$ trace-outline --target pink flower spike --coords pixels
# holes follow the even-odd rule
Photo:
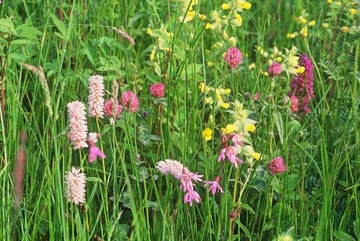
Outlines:
[[[211,191],[211,192],[214,196],[216,192],[224,193],[224,192],[220,185],[219,184],[219,177],[217,176],[214,181],[204,181],[205,184],[204,187],[208,186],[209,192]]]
[[[160,83],[157,83],[150,86],[150,93],[153,97],[157,98],[161,98],[165,96],[165,88],[164,84]]]
[[[101,148],[98,148],[92,140],[88,140],[90,146],[89,151],[89,162],[91,163],[96,160],[97,157],[105,158],[106,157],[104,153],[99,149]]]
[[[98,118],[103,118],[104,112],[104,97],[103,99],[104,93],[104,89],[103,76],[97,75],[93,75],[95,76],[90,76],[89,81],[89,92],[88,100],[90,116],[92,116]]]
[[[275,158],[269,162],[268,166],[270,174],[273,175],[279,173],[285,172],[286,170],[286,165],[282,157],[277,157]]]
[[[237,66],[241,63],[242,59],[242,55],[240,50],[238,48],[234,47],[230,48],[229,48],[224,57],[224,61],[233,69],[237,68]]]
[[[85,109],[85,105],[79,101],[74,101],[67,104],[68,111],[70,122],[69,126],[70,128],[69,137],[73,145],[73,149],[80,149],[88,146],[86,142],[88,129],[87,124]]]
[[[191,207],[192,205],[192,201],[194,201],[198,203],[200,202],[200,197],[198,193],[196,191],[192,190],[193,191],[189,191],[185,194],[184,199],[184,203],[189,203]]]

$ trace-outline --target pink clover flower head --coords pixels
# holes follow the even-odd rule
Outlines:
[[[242,56],[241,52],[238,48],[234,47],[228,49],[224,57],[224,61],[233,69],[237,68],[239,64],[240,64],[242,60]]]
[[[85,115],[86,115],[85,110],[85,105],[82,103],[78,101],[74,101],[67,104],[68,111],[70,122],[69,126],[70,128],[69,137],[73,145],[73,149],[80,149],[88,146],[86,142],[87,138],[87,134],[88,130],[87,125],[87,121]]]
[[[89,151],[89,162],[91,163],[95,161],[97,157],[104,158],[106,158],[105,154],[101,151],[101,149],[97,147],[93,141],[89,139],[88,141],[90,146]]]
[[[153,97],[157,98],[161,98],[165,96],[165,88],[164,84],[160,83],[157,83],[150,86],[150,93]]]
[[[223,193],[224,193],[224,192],[219,183],[219,177],[217,176],[214,181],[204,181],[205,185],[203,186],[206,187],[208,186],[209,191],[208,189],[208,191],[212,193],[214,196],[216,192]]]
[[[281,64],[277,63],[278,62],[273,62],[269,67],[267,72],[269,73],[270,77],[274,77],[278,75],[282,72],[282,68]]]
[[[94,75],[89,77],[89,92],[88,100],[90,116],[98,118],[103,118],[104,112],[104,97],[103,99],[104,93],[104,89],[103,76],[98,75]]]
[[[192,206],[192,202],[194,201],[198,203],[200,202],[200,197],[198,193],[196,191],[192,190],[190,191],[189,191],[185,194],[184,199],[184,203],[189,203],[191,207]]]
[[[276,173],[281,173],[286,171],[286,165],[282,157],[277,157],[275,158],[269,162],[268,166],[270,174],[273,175],[278,174]]]
[[[121,105],[122,103],[123,108],[133,113],[137,111],[139,107],[139,100],[135,93],[131,91],[126,91],[124,92],[123,92],[121,97],[120,100]]]
[[[309,114],[310,110],[308,106],[310,102],[310,98],[311,99],[315,97],[313,90],[313,86],[314,76],[313,72],[314,64],[313,66],[312,61],[306,54],[302,54],[299,61],[300,65],[301,66],[305,68],[305,71],[295,76],[293,80],[290,85],[290,89],[289,96],[293,96],[297,97],[298,101],[298,110],[302,113]]]
[[[111,99],[107,99],[104,104],[104,111],[105,115],[111,118],[119,118],[122,111],[122,107],[118,102],[116,99],[110,98]]]
[[[173,176],[178,179],[181,179],[184,171],[184,173],[189,173],[191,172],[187,169],[187,168],[183,166],[183,164],[175,160],[166,159],[163,161],[159,161],[156,166],[155,168],[161,172],[163,174],[169,174]]]
[[[240,163],[240,164],[244,162],[238,157],[236,155],[240,153],[241,147],[239,146],[228,146],[222,149],[220,154],[218,158],[218,161],[224,160],[227,158],[230,162],[234,164],[235,168],[236,168],[239,166],[236,164]]]
[[[260,96],[260,93],[258,92],[256,92],[253,97],[254,102],[255,101],[259,100]]]
[[[66,171],[65,176],[65,194],[67,198],[68,202],[72,202],[76,204],[77,205],[85,203],[85,199],[86,189],[85,190],[86,184],[86,174],[84,173],[80,173],[80,169],[78,169],[74,167],[73,166],[71,171]]]
[[[290,97],[290,106],[292,113],[294,113],[298,111],[298,107],[299,101],[297,97],[293,95],[291,96]]]

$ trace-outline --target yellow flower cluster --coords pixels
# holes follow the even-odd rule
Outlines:
[[[295,18],[296,22],[300,24],[302,27],[298,34],[298,32],[289,33],[287,34],[287,38],[294,38],[300,35],[301,36],[305,38],[306,37],[308,37],[308,27],[312,27],[316,24],[315,20],[308,21],[307,19],[308,15],[309,14],[304,11],[301,12],[303,13],[299,16]]]
[[[181,22],[186,23],[192,21],[196,16],[200,19],[202,20],[206,20],[206,15],[199,13],[195,11],[195,7],[198,3],[198,0],[179,0],[179,1],[181,4],[181,10],[179,20],[178,18],[179,22]]]
[[[199,86],[200,91],[203,93],[205,93],[205,100],[204,98],[205,104],[212,105],[215,101],[216,103],[216,104],[215,108],[219,108],[228,109],[230,106],[231,105],[227,102],[228,96],[231,92],[231,90],[229,89],[217,88],[213,88],[209,86],[207,86],[203,83],[200,83]]]

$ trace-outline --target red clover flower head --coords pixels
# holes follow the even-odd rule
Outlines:
[[[238,48],[234,47],[230,48],[229,48],[224,57],[224,61],[233,69],[237,68],[237,66],[241,63],[242,59],[242,55],[240,50]]]
[[[282,68],[281,64],[280,64],[276,62],[274,62],[274,64],[273,62],[269,68],[268,67],[268,72],[270,76],[270,77],[274,77],[278,75],[282,72]]]
[[[121,97],[120,100],[121,105],[122,103],[123,108],[131,112],[135,112],[138,110],[139,106],[139,100],[137,96],[134,92],[130,91],[126,91],[124,92],[123,92]]]
[[[112,98],[108,99],[104,102],[104,111],[105,115],[111,118],[119,118],[122,111],[122,106],[117,103],[118,101],[116,99]]]
[[[273,175],[279,173],[285,172],[286,170],[286,165],[282,157],[277,157],[275,158],[269,162],[268,166],[270,174]]]
[[[165,88],[164,84],[160,83],[157,83],[150,86],[150,93],[153,97],[157,98],[161,98],[165,96]]]

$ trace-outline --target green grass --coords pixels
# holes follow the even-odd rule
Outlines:
[[[1,110],[0,163],[0,240],[343,240],[360,240],[360,125],[359,24],[360,4],[343,0],[338,2],[289,0],[285,1],[250,1],[251,8],[240,13],[243,25],[234,28],[229,21],[222,21],[222,31],[206,29],[206,23],[213,23],[210,13],[216,9],[220,18],[231,17],[228,10],[221,10],[222,1],[200,1],[191,7],[180,1],[95,1],[3,0],[0,6],[0,57],[1,99],[5,104]],[[135,113],[123,112],[112,126],[108,118],[97,119],[87,116],[89,131],[103,134],[97,144],[107,157],[88,163],[88,148],[74,150],[68,137],[69,127],[67,103],[78,100],[88,106],[88,78],[93,74],[104,75],[106,99],[110,98],[114,79],[120,84],[119,94],[130,89],[140,97],[140,109]],[[273,80],[264,74],[269,66],[268,59],[259,48],[271,55],[274,46],[283,53],[294,46],[298,48],[297,55],[308,54],[314,65],[314,98],[310,103],[311,112],[307,115],[292,112],[283,102],[294,76],[283,73]],[[239,157],[245,161],[237,169],[229,161],[217,162],[222,147],[220,130],[233,122],[231,110],[236,99],[243,104],[243,108],[252,112],[248,117],[256,122],[256,131],[248,133],[249,144],[263,157],[257,161],[242,153]],[[163,175],[155,168],[158,162],[165,159],[178,160],[192,172],[204,175],[203,180],[213,180],[218,175],[224,192],[213,195],[199,182],[195,187],[202,200],[192,205],[183,202],[184,194],[177,179],[169,175]],[[86,201],[82,206],[68,202],[64,191],[65,174],[73,166],[86,173]],[[234,41],[243,54],[242,64],[234,71],[224,62],[223,55]],[[211,88],[230,89],[232,93],[222,96],[224,101],[230,103],[230,109],[216,108],[216,92],[202,93],[198,85],[203,82]],[[267,165],[276,156],[284,157],[287,168],[285,173],[270,176]],[[166,97],[156,101],[149,93],[149,87],[158,81],[166,85]],[[23,178],[16,176],[16,167],[22,147],[27,155]],[[43,67],[49,92],[38,74],[20,63]],[[206,21],[196,17],[188,22],[178,20],[193,11],[206,15]],[[112,27],[124,30],[136,41],[133,45],[113,31]],[[15,201],[16,183],[23,181],[23,193],[17,205]],[[206,142],[202,134],[207,127],[212,130],[212,139]],[[308,27],[308,37],[303,37],[300,33],[304,25]],[[214,105],[205,104],[205,97],[213,97]],[[20,141],[21,132],[27,135],[26,144]],[[296,38],[287,38],[287,34],[297,32]],[[306,23],[300,23],[299,15],[307,19]],[[260,94],[258,101],[252,98],[256,92]],[[157,53],[150,59],[153,49]]]

